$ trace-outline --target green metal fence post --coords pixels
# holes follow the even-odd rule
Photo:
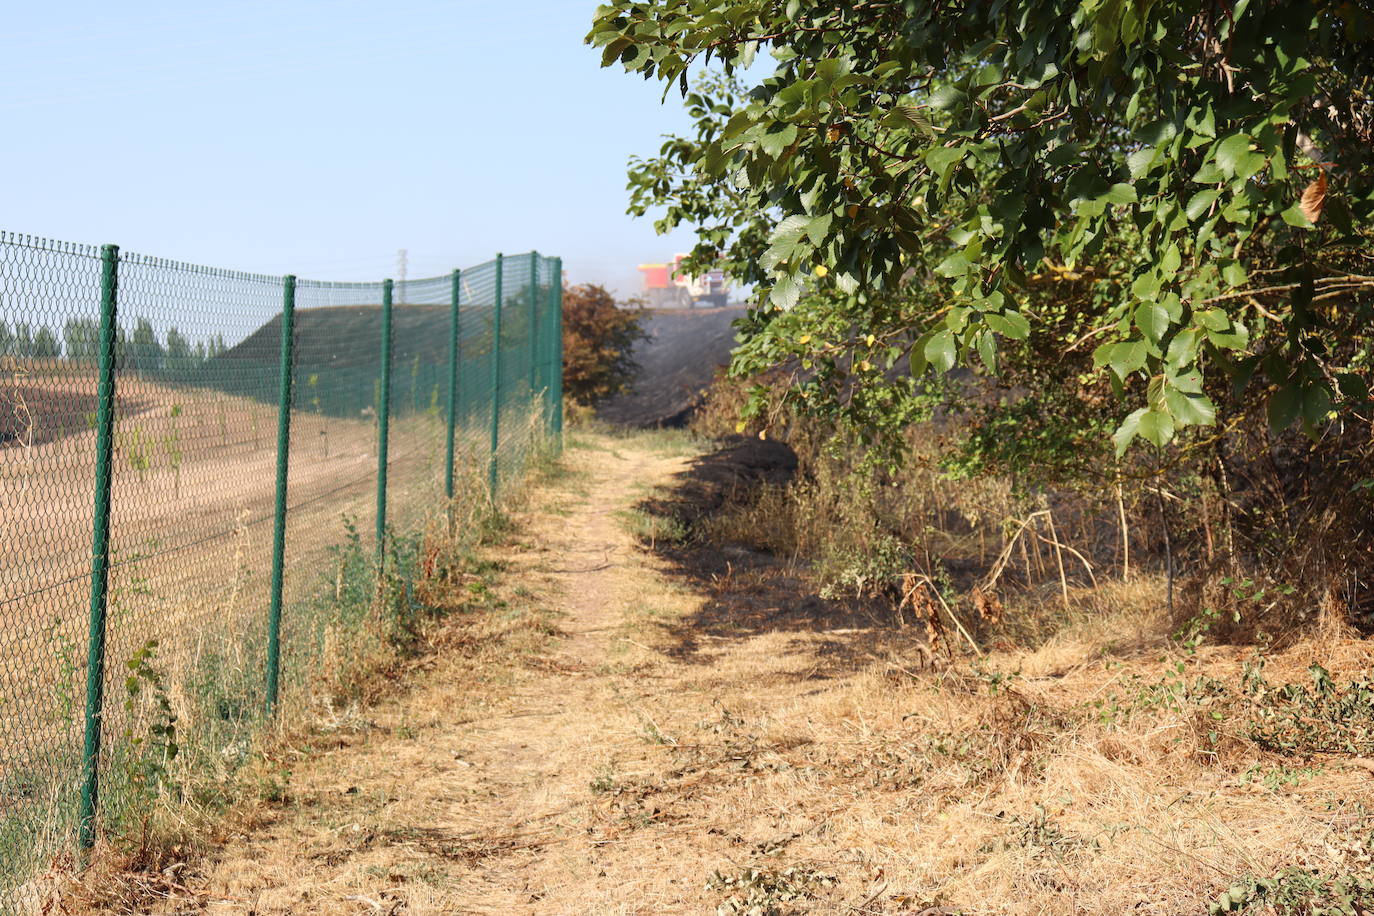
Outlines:
[[[557,447],[562,448],[563,413],[563,373],[562,264],[561,258],[554,258],[552,285],[552,306],[550,319],[553,324],[554,358],[551,369],[553,394],[551,398],[553,413],[553,433]]]
[[[447,421],[445,476],[445,493],[450,504],[454,497],[454,481],[455,445],[459,375],[461,272],[455,269],[452,273],[451,290],[451,308]]]
[[[280,645],[279,641],[282,605],[285,537],[288,488],[291,410],[293,377],[294,321],[296,277],[288,274],[283,281],[283,301],[280,352],[280,379],[273,551],[267,656],[265,712],[271,717],[277,703],[279,687]]]
[[[102,723],[112,477],[113,436],[119,249],[114,245],[104,245],[101,252],[101,310],[99,348],[99,375],[96,416],[96,458],[85,720],[84,725],[83,772],[79,817],[79,841],[82,849],[93,847],[99,799],[99,760]]]
[[[498,253],[495,259],[495,276],[494,311],[492,325],[492,396],[488,472],[488,493],[490,501],[496,501],[499,472],[498,459],[501,400],[502,349],[501,340],[502,333],[503,263],[503,256]]]
[[[528,330],[529,336],[529,391],[531,398],[540,391],[539,382],[539,299],[538,295],[539,281],[539,256],[537,251],[530,251],[529,304]]]
[[[378,420],[378,469],[376,511],[376,541],[378,576],[384,571],[385,546],[390,394],[391,390],[392,316],[393,281],[387,278],[383,281],[382,300],[381,378],[379,387]]]

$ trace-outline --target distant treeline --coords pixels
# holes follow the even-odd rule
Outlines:
[[[147,319],[139,318],[131,331],[121,327],[116,332],[115,352],[117,365],[140,372],[178,374],[200,367],[227,349],[221,334],[193,343],[175,327],[169,328],[163,341]],[[19,322],[11,326],[0,319],[0,357],[8,356],[23,359],[50,359],[65,358],[75,361],[96,362],[99,345],[99,322],[95,319],[71,319],[63,326],[61,340],[48,326]]]
[[[194,342],[173,326],[161,337],[147,319],[137,318],[131,328],[117,327],[115,346],[116,367],[121,373],[174,384],[189,385],[275,405],[280,395],[279,316],[230,349],[220,333]],[[377,411],[381,394],[376,344],[380,336],[380,309],[373,307],[344,310],[319,309],[303,316],[297,327],[297,344],[293,369],[295,406],[299,409],[332,416],[355,417]],[[436,412],[446,400],[449,381],[447,361],[447,309],[416,308],[409,310],[396,321],[390,404],[396,413]],[[60,338],[48,326],[0,321],[0,358],[63,361],[92,368],[98,360],[99,320],[82,318],[66,321]],[[475,333],[465,344],[458,380],[461,392],[486,390],[490,379],[489,345]],[[502,386],[507,392],[528,381],[528,361],[512,357],[504,367]],[[513,309],[509,340],[523,337],[520,310]],[[463,418],[487,402],[474,398],[463,400],[460,409]]]

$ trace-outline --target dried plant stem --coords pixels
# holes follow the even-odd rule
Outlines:
[[[911,590],[920,585],[928,587],[960,633],[978,657],[983,658],[984,654],[957,616],[944,599],[937,586],[929,576],[922,574],[915,574],[911,580]]]
[[[1125,508],[1123,486],[1119,475],[1116,482],[1116,499],[1121,535],[1121,575],[1122,581],[1130,581],[1130,539],[1128,522]]]
[[[1037,574],[1042,580],[1046,573],[1044,559],[1039,544],[1039,538],[1031,540],[1030,546],[1034,555]],[[1039,512],[1028,515],[1028,520],[1038,524]]]
[[[1054,539],[1048,539],[1036,532],[1036,537],[1059,550],[1066,551],[1078,559],[1083,566],[1093,587],[1097,587],[1097,581],[1090,563],[1082,553],[1068,544]]]
[[[1024,540],[1019,537],[1021,532],[1018,531],[1009,544],[1009,549],[1011,545],[1019,542],[1021,558],[1024,572],[1024,576],[1027,583],[1031,581],[1033,572],[1030,564],[1029,551]]]
[[[1067,585],[1067,580],[1064,567],[1062,549],[1058,540],[1052,512],[1047,509],[1044,513],[1055,551],[1055,557],[1061,585],[1061,593],[1064,606],[1066,610],[1070,608],[1070,603]]]

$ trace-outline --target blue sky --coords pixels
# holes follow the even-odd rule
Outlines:
[[[9,3],[0,48],[0,109],[6,141],[0,145],[0,229],[83,243],[115,242],[128,250],[214,266],[322,279],[367,280],[396,275],[397,249],[407,248],[412,279],[483,261],[499,250],[560,254],[572,281],[600,282],[627,294],[638,290],[637,263],[689,248],[690,232],[657,237],[649,220],[624,215],[626,157],[656,151],[660,135],[690,127],[674,93],[663,105],[659,85],[599,66],[598,54],[582,43],[596,4],[579,0],[258,0],[98,3]]]

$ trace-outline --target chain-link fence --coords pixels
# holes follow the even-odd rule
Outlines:
[[[285,697],[304,692],[331,639],[369,607],[366,592],[388,565],[415,564],[400,538],[466,499],[491,499],[535,447],[561,436],[561,262],[534,253],[502,258],[447,276],[401,283],[329,283],[244,273],[0,233],[0,908],[53,858],[127,825],[137,801],[164,791],[170,763],[227,773],[247,758],[253,735]]]

